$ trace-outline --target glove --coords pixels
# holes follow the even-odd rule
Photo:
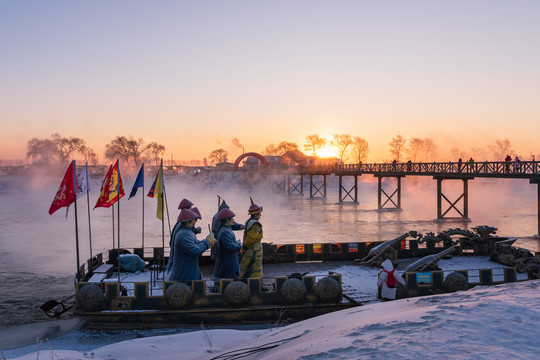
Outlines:
[[[195,227],[197,228],[193,228],[194,233],[196,234],[200,234],[202,232],[201,227]]]
[[[209,234],[206,238],[207,241],[209,242],[210,248],[214,246],[217,241],[215,240],[213,235],[211,234]]]

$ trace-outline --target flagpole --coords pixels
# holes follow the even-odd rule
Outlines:
[[[164,213],[164,209],[163,200],[162,203],[161,210],[162,230],[162,270],[164,266],[164,221],[163,217]],[[163,196],[163,192],[164,186],[163,187],[164,182],[163,163],[163,159],[161,159],[160,172],[161,170],[161,196]],[[163,276],[163,280],[165,280],[164,277],[164,273]]]
[[[142,244],[143,258],[144,256],[144,217],[145,219],[144,212],[144,200],[145,196],[144,183],[144,163],[142,164],[143,176],[142,195]]]
[[[171,228],[170,224],[170,220],[168,206],[166,192],[164,183],[162,180],[163,188],[163,193],[166,209],[167,207],[167,217],[168,221],[169,229],[170,236],[172,236]]]
[[[112,212],[112,233],[113,237],[112,241],[113,247],[113,251],[115,248],[115,230],[114,213],[114,206],[111,208]]]
[[[93,260],[92,245],[91,228],[90,211],[89,194],[90,188],[89,183],[89,179],[87,167],[87,162],[85,165],[86,177],[87,185],[86,183],[87,189],[87,200],[88,212],[89,232],[89,239],[90,251],[91,267],[93,268]],[[93,270],[94,269],[89,269],[89,270]]]
[[[77,211],[76,194],[75,187],[77,183],[76,182],[76,164],[75,160],[72,160],[73,170],[73,175],[74,185],[73,189],[75,216],[75,222],[76,244],[77,266],[76,278],[77,276],[77,281],[80,281],[80,272],[79,274],[80,269],[79,248],[78,228]]]
[[[117,184],[117,216],[118,244],[117,262],[118,264],[118,283],[119,285],[118,292],[119,296],[121,294],[120,265],[119,259],[120,253],[120,206],[119,202],[120,188],[120,176],[119,161],[117,158],[117,179],[118,177]]]

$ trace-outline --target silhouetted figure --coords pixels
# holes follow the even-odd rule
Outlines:
[[[510,173],[510,163],[512,160],[510,156],[511,155],[507,155],[505,159],[505,165],[507,174],[509,171]]]
[[[520,162],[521,162],[519,158],[516,156],[514,160],[514,172],[519,172],[520,168]]]

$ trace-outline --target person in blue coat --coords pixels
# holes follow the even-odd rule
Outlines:
[[[193,229],[199,216],[198,214],[189,209],[183,209],[178,218],[178,222],[175,226],[171,238],[171,244],[170,255],[165,274],[165,281],[181,281],[189,283],[193,280],[199,280],[203,278],[199,267],[199,256],[206,250],[214,245],[216,241],[211,233],[202,241],[197,240],[196,236]]]
[[[225,208],[218,213],[217,218],[222,222],[218,233],[216,261],[212,278],[215,282],[219,282],[220,279],[237,279],[239,275],[239,262],[238,253],[242,247],[241,242],[237,240],[233,232],[232,226],[235,224],[234,219],[235,213],[229,209]]]

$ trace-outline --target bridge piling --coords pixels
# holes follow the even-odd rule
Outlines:
[[[339,179],[339,202],[341,203],[343,202],[349,197],[353,202],[358,203],[358,175],[344,175],[340,174],[338,175]],[[345,176],[353,176],[354,178],[354,185],[348,190],[344,187],[343,182],[343,177]],[[354,191],[354,198],[351,194],[352,191]],[[343,196],[343,192],[345,193]]]
[[[465,177],[460,177],[458,178],[454,177],[450,178],[446,177],[434,177],[437,181],[437,219],[448,219],[452,217],[446,217],[446,215],[450,210],[454,209],[460,216],[454,218],[468,219],[468,180],[473,178]],[[455,180],[457,179],[462,180],[463,182],[463,193],[453,202],[446,197],[442,191],[442,180]],[[442,210],[442,198],[448,202],[449,206],[443,214]],[[461,200],[463,200],[463,209],[461,212],[455,205]]]
[[[318,186],[314,184],[313,179],[314,174],[310,174],[310,198],[315,198],[317,194],[319,194],[324,198],[326,198],[326,175],[324,174],[320,175],[323,177],[323,181],[322,185]],[[321,193],[321,189],[322,187],[323,191]]]
[[[375,175],[378,179],[378,209],[384,209],[386,204],[390,202],[395,206],[391,209],[401,209],[401,176],[393,176]],[[396,178],[397,182],[397,187],[391,195],[387,194],[382,187],[382,181],[383,177]],[[382,203],[382,197],[383,193],[385,195],[386,199],[384,203]],[[393,200],[395,194],[396,196],[396,201]]]
[[[296,192],[301,195],[303,195],[303,175],[301,174],[299,175],[294,175],[294,179],[293,177],[291,181],[291,175],[287,176],[288,183],[287,184],[287,191],[289,195],[290,195]],[[298,179],[299,176],[300,178],[299,182],[296,182]]]
[[[528,181],[532,184],[536,184],[537,186],[537,229],[538,233],[533,236],[540,239],[540,178],[536,178],[532,178]]]

